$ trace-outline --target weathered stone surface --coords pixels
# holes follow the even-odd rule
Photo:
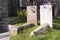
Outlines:
[[[40,8],[40,23],[41,25],[47,23],[51,26],[49,27],[52,27],[52,22],[53,24],[52,20],[53,16],[52,18],[52,5],[41,5]]]
[[[12,25],[8,25],[9,29],[10,36],[11,35],[16,36],[17,34],[17,30],[18,26]]]
[[[23,31],[25,29],[29,27],[33,26],[33,24],[25,24],[19,27],[14,25],[8,25],[9,29],[9,30],[10,35],[14,35],[13,36],[17,35],[17,33],[19,33]]]
[[[34,26],[35,25],[31,24],[26,23],[26,24],[21,25],[23,26],[18,27],[17,31],[19,35],[20,32],[23,32],[24,29]]]
[[[33,24],[37,25],[37,6],[27,6],[27,23],[35,23]]]
[[[47,29],[49,28],[49,24],[46,23],[42,25],[30,33],[30,35],[31,37],[41,33]]]

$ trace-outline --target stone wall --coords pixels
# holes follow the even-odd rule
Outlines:
[[[17,15],[18,3],[18,1],[14,0],[0,0],[0,20],[1,18],[0,23],[0,32],[7,32],[8,30],[8,21],[5,21],[4,18],[8,18],[9,16],[13,16]]]
[[[19,0],[9,0],[8,7],[9,12],[8,10],[9,16],[17,16],[17,11],[19,8]]]
[[[29,1],[31,0],[22,0],[23,2],[22,1],[22,6],[25,7],[29,5]]]
[[[19,0],[18,1],[16,0],[0,0],[0,17],[4,18],[5,17],[13,16],[17,15],[17,11],[19,6]]]
[[[8,1],[6,0],[0,0],[0,17],[8,17]]]

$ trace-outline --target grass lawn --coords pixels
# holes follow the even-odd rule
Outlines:
[[[49,31],[43,34],[40,34],[34,37],[30,37],[29,35],[31,31],[37,28],[39,26],[35,26],[31,28],[32,27],[22,30],[24,31],[16,36],[10,36],[10,40],[60,40],[60,19],[56,18],[54,18],[53,21],[53,29],[52,27],[51,31]],[[16,24],[19,25],[24,24],[22,23],[20,24]]]

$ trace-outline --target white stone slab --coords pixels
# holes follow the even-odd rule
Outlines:
[[[40,8],[40,24],[42,25],[46,23],[47,23],[51,26],[49,27],[52,27],[52,5],[41,5]]]
[[[27,6],[27,21],[28,23],[32,23],[37,24],[37,6]]]

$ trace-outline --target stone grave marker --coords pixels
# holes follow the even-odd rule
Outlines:
[[[33,23],[33,24],[37,25],[37,6],[27,6],[27,23]]]
[[[51,28],[52,28],[52,5],[41,5],[40,8],[40,24],[42,25],[46,23],[48,23]]]
[[[14,25],[8,25],[9,29],[9,31],[10,35],[15,36],[17,35],[17,29],[18,27]]]

